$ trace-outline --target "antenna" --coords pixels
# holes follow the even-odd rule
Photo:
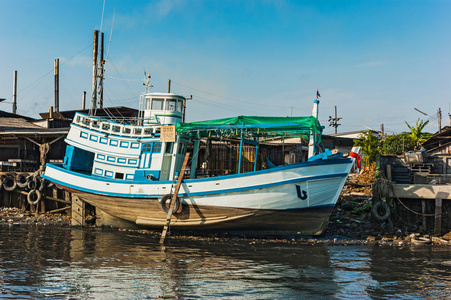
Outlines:
[[[107,51],[106,58],[105,60],[109,59],[108,58],[109,51],[111,42],[112,35],[114,23],[115,14],[115,10],[114,8],[112,23],[111,28],[109,41]]]
[[[102,32],[102,28],[104,15],[105,4],[105,0],[104,0],[103,4],[102,15],[101,19],[100,30],[98,31]]]

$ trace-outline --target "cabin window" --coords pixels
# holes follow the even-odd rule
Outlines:
[[[134,134],[137,135],[141,135],[142,131],[142,129],[140,128],[134,128]]]
[[[143,144],[142,148],[142,152],[151,152],[152,150],[152,143],[145,143],[147,144]]]
[[[108,131],[110,128],[110,124],[106,123],[102,123],[102,130]]]
[[[158,128],[155,130],[156,134],[160,134],[161,130],[161,128]]]
[[[176,100],[172,99],[167,99],[166,102],[166,110],[173,111],[177,110],[176,109]]]
[[[126,159],[124,158],[118,158],[117,161],[117,163],[124,164],[126,164]]]
[[[124,179],[124,173],[122,173],[116,172],[115,175],[115,179]]]
[[[120,143],[120,147],[123,148],[128,148],[129,146],[129,142],[127,141],[121,141]]]
[[[112,131],[117,133],[120,132],[120,126],[115,125],[112,127]]]
[[[182,100],[178,100],[177,105],[177,111],[179,112],[183,112],[183,102]]]
[[[158,99],[152,99],[152,110],[163,110],[163,107],[164,99],[156,98]]]
[[[145,128],[144,131],[144,135],[151,135],[153,133],[152,128]]]
[[[122,133],[126,134],[130,134],[131,132],[131,128],[127,127],[124,127],[122,131]]]
[[[99,128],[100,126],[99,122],[97,120],[93,120],[92,125],[93,128]]]
[[[154,143],[153,153],[161,153],[162,144],[161,142],[158,142]]]
[[[168,142],[166,145],[166,148],[165,153],[172,153],[173,144],[172,142]]]
[[[151,109],[151,98],[147,98],[146,101],[145,109],[147,110]]]
[[[86,125],[89,125],[91,121],[91,119],[87,118],[83,118],[83,119],[82,123]]]
[[[135,149],[139,149],[140,144],[135,142],[132,142],[130,146],[130,148]]]

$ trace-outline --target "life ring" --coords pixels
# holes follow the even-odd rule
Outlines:
[[[417,245],[422,245],[429,244],[433,241],[429,238],[421,237],[416,238],[418,237],[414,237],[411,239],[411,243]]]
[[[41,199],[42,196],[40,191],[34,189],[29,192],[27,196],[27,200],[30,205],[34,205],[38,204]],[[34,198],[35,196],[35,200]]]
[[[13,191],[17,188],[17,184],[14,177],[10,176],[7,176],[3,181],[3,188],[7,191]]]
[[[27,187],[28,183],[28,178],[29,178],[27,174],[25,173],[18,173],[15,177],[17,184],[20,188],[24,188]]]
[[[391,213],[390,207],[386,202],[380,201],[376,203],[375,203],[372,208],[372,213],[375,218],[380,221],[386,221],[389,217]]]
[[[160,206],[162,210],[166,213],[168,213],[170,207],[172,196],[171,194],[166,194],[160,201]],[[180,201],[179,197],[176,197],[174,206],[173,211],[173,213],[175,213],[179,210],[180,206]]]

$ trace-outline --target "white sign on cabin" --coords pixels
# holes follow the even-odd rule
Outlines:
[[[176,135],[175,126],[171,126],[162,126],[161,128],[160,137],[160,141],[163,142],[175,142]]]

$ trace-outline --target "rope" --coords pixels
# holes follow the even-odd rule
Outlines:
[[[387,182],[391,189],[393,194],[398,201],[405,208],[409,211],[415,214],[422,216],[426,216],[431,217],[436,215],[434,214],[427,214],[421,213],[414,211],[405,205],[396,195],[394,191],[394,188],[392,184],[385,178],[384,178]]]

